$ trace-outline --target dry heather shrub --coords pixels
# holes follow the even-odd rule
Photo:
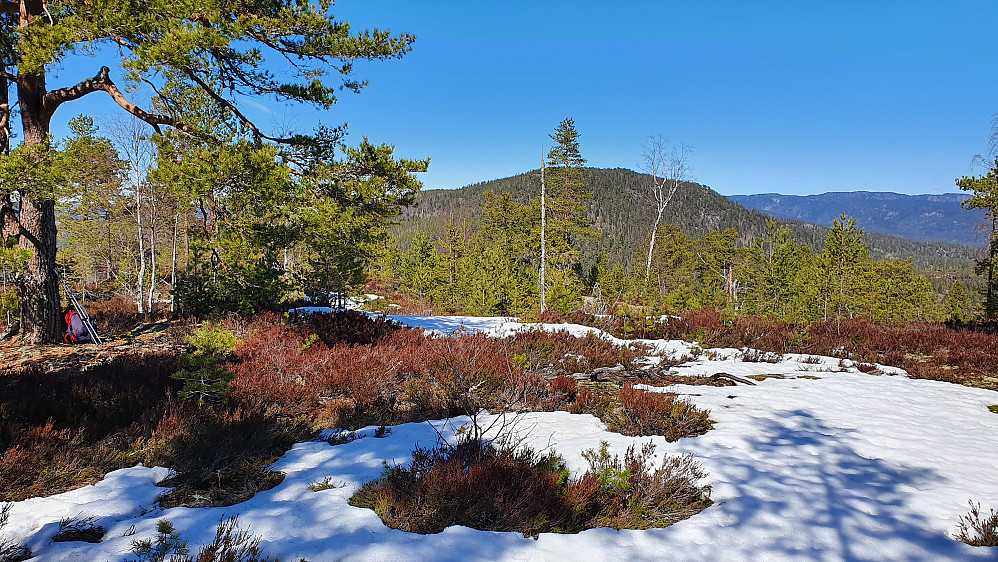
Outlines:
[[[599,482],[603,496],[599,513],[595,517],[595,526],[603,526],[618,529],[645,529],[655,527],[665,527],[696,514],[712,504],[710,497],[711,486],[698,484],[706,475],[699,463],[689,454],[664,457],[661,466],[656,470],[653,465],[655,446],[652,442],[645,443],[638,453],[633,445],[629,446],[623,458],[608,455],[608,442],[602,442],[599,449],[583,451],[583,455],[591,466],[581,480],[594,479]]]
[[[291,318],[289,323],[306,337],[312,334],[329,347],[340,344],[355,345],[371,345],[402,328],[402,325],[384,317],[374,318],[360,312],[349,310],[330,313],[319,313],[305,314]]]
[[[571,480],[562,459],[552,452],[542,455],[502,439],[495,443],[467,438],[454,445],[442,444],[430,449],[416,448],[409,466],[388,466],[380,479],[365,484],[350,500],[351,505],[373,509],[389,527],[417,533],[437,533],[452,525],[461,525],[482,530],[515,531],[534,536],[542,532],[574,533],[593,527],[636,528],[663,527],[690,516],[710,505],[710,487],[697,484],[705,475],[691,456],[667,457],[658,470],[650,464],[655,446],[649,443],[637,454],[631,446],[623,460],[608,454],[605,442],[598,451],[584,451],[591,468],[578,480]]]
[[[159,501],[164,506],[224,506],[244,501],[259,491],[274,487],[282,481],[284,475],[265,468],[291,447],[294,442],[306,439],[312,434],[307,428],[270,416],[263,412],[221,407],[198,406],[189,402],[170,402],[161,417],[159,424],[146,442],[143,457],[147,464],[169,466],[178,471],[178,476],[164,484],[177,488]]]
[[[512,363],[501,342],[481,335],[466,335],[459,338],[427,338],[421,331],[387,326],[371,328],[385,333],[354,338],[342,335],[336,337],[355,343],[340,343],[330,347],[296,329],[262,322],[254,324],[241,345],[236,349],[230,369],[237,375],[232,383],[232,396],[236,403],[249,407],[273,410],[286,417],[307,419],[315,426],[357,427],[370,424],[387,425],[474,412],[481,407],[501,409],[511,404],[522,387],[523,370]],[[377,321],[358,316],[369,325],[376,325]]]
[[[621,407],[617,419],[611,419],[608,425],[610,430],[627,435],[662,435],[669,441],[675,441],[683,437],[701,435],[710,429],[709,412],[699,409],[686,399],[678,399],[675,394],[650,392],[635,389],[631,383],[627,383],[620,391],[619,396]]]
[[[549,381],[549,389],[553,397],[559,402],[570,403],[574,401],[578,392],[578,385],[574,378],[560,375]]]
[[[586,389],[578,391],[575,402],[569,408],[570,413],[586,413],[591,414],[603,420],[607,420],[615,408],[615,401],[613,397],[606,393],[602,392],[594,392]]]
[[[581,338],[575,337],[564,331],[560,332],[531,331],[517,334],[505,339],[502,345],[506,347],[510,356],[518,356],[533,369],[551,369],[558,373],[569,374],[580,372],[587,372],[600,367],[611,367],[619,364],[628,365],[641,354],[637,351],[619,347],[591,333]]]
[[[172,354],[152,353],[123,356],[79,374],[68,376],[37,373],[5,378],[0,393],[0,485],[0,500],[22,500],[28,497],[49,495],[94,482],[110,471],[132,465],[142,459],[137,455],[135,442],[149,430],[148,417],[159,410],[173,385],[168,373],[177,366]]]
[[[960,517],[956,539],[972,546],[998,547],[998,514],[991,510],[989,516],[982,518],[981,513],[981,504],[970,501],[971,512],[967,515]]]
[[[350,500],[352,506],[373,508],[389,527],[417,533],[436,533],[451,525],[462,525],[481,530],[533,533],[552,531],[571,522],[572,511],[561,501],[561,490],[567,480],[567,472],[560,458],[552,454],[540,455],[529,449],[512,447],[504,444],[495,445],[481,440],[466,439],[453,446],[442,444],[430,449],[416,448],[410,465],[389,467],[379,480],[365,484]]]
[[[253,535],[249,530],[241,529],[238,520],[238,516],[233,516],[221,522],[216,530],[216,534],[212,543],[202,546],[195,557],[187,556],[176,558],[177,562],[277,562],[278,559],[266,555],[260,545],[262,539]]]

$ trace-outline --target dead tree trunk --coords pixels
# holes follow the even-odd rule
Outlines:
[[[545,161],[542,153],[541,180],[541,220],[540,243],[540,260],[539,283],[541,313],[543,314],[546,310],[546,282],[545,278],[546,268],[546,239],[545,235],[546,225],[546,201]]]

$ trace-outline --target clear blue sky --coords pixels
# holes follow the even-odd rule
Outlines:
[[[264,122],[295,122],[308,129],[317,117],[330,126],[347,121],[354,143],[362,136],[396,145],[399,156],[432,158],[429,172],[421,176],[427,188],[449,188],[519,173],[538,166],[542,148],[552,145],[547,136],[564,117],[573,117],[581,136],[581,150],[591,166],[638,168],[643,142],[657,133],[695,146],[693,178],[724,194],[773,192],[806,194],[840,190],[860,190],[935,193],[955,191],[953,178],[970,173],[971,156],[986,151],[991,119],[998,110],[998,2],[844,1],[807,2],[533,1],[484,2],[373,0],[341,0],[332,8],[335,17],[351,22],[356,29],[377,27],[416,34],[414,51],[399,61],[357,63],[357,75],[371,81],[359,96],[345,91],[338,104],[325,113],[273,105]],[[85,107],[63,108],[57,116],[62,122]]]

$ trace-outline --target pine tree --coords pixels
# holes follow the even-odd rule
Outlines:
[[[61,106],[97,92],[107,93],[121,108],[158,130],[169,128],[200,136],[206,132],[188,125],[189,111],[181,99],[171,98],[163,77],[171,77],[199,90],[231,112],[254,144],[275,143],[283,146],[329,144],[330,135],[320,138],[301,136],[282,138],[267,133],[246,117],[239,107],[245,98],[259,95],[329,108],[342,88],[357,92],[366,84],[353,76],[353,62],[359,59],[384,59],[402,56],[410,50],[414,37],[404,34],[395,36],[380,30],[351,33],[350,25],[334,20],[329,12],[332,2],[277,1],[250,3],[236,3],[207,0],[196,3],[122,1],[110,3],[70,0],[56,3],[28,0],[4,0],[0,16],[0,60],[4,64],[0,102],[1,153],[6,153],[11,110],[16,104],[22,127],[24,150],[10,166],[29,161],[37,167],[49,157],[51,119]],[[17,280],[24,336],[33,343],[59,340],[59,287],[55,273],[57,242],[55,205],[60,195],[54,177],[42,184],[6,183],[0,184],[0,232],[31,255]],[[112,79],[109,66],[95,66],[95,74],[77,83],[50,90],[51,70],[75,63],[73,56],[100,51],[102,63],[114,64],[124,73],[129,86],[147,82],[160,92],[155,107],[139,108]],[[17,104],[7,103],[8,87],[16,83]],[[273,65],[284,65],[282,71],[273,71]]]
[[[806,244],[797,244],[789,227],[785,225],[781,226],[772,218],[767,223],[766,235],[756,241],[748,257],[744,274],[747,279],[747,312],[785,321],[800,323],[815,320],[819,314],[814,304],[818,299],[815,277],[815,260]]]
[[[998,264],[998,156],[996,156],[993,164],[986,174],[979,177],[963,177],[957,180],[956,184],[961,190],[973,192],[973,195],[961,204],[964,209],[985,209],[991,226],[987,257],[977,261],[976,273],[986,277],[984,313],[987,319],[998,318],[998,277],[995,273],[995,269]]]
[[[859,302],[863,297],[862,293],[864,272],[869,268],[869,250],[863,241],[864,230],[857,228],[856,220],[843,214],[833,221],[833,225],[826,238],[825,245],[820,257],[822,266],[822,283],[821,290],[823,305],[823,315],[825,319],[834,317],[838,323],[845,317],[851,317],[859,310]]]
[[[467,224],[455,225],[452,218],[447,222],[445,237],[439,242],[443,251],[440,260],[443,273],[443,304],[451,310],[455,310],[460,306],[466,274],[465,258],[467,242]]]
[[[426,300],[432,305],[438,304],[440,299],[440,290],[442,274],[438,253],[433,243],[422,232],[417,232],[409,251],[406,255],[405,264],[403,271],[403,278],[407,287],[416,292],[418,296]]]
[[[862,315],[878,320],[894,322],[923,321],[939,321],[940,313],[931,285],[925,277],[914,272],[913,259],[901,260],[886,259],[875,261],[870,269],[869,307]]]

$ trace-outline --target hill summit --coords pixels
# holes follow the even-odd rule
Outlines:
[[[586,186],[592,194],[591,217],[596,228],[602,235],[583,249],[584,259],[592,260],[600,252],[606,252],[611,264],[632,265],[646,244],[654,216],[654,209],[648,197],[651,176],[622,168],[605,169],[585,168]],[[404,247],[418,230],[432,237],[442,237],[449,219],[457,223],[465,221],[472,227],[477,227],[482,211],[485,191],[509,192],[518,202],[527,203],[539,195],[539,169],[514,176],[482,182],[451,190],[428,190],[417,194],[417,205],[404,210],[395,232]],[[699,236],[709,231],[733,228],[738,232],[738,244],[748,245],[765,233],[768,216],[721,195],[706,186],[690,181],[680,185],[666,212],[662,222],[675,225],[691,236]],[[860,227],[868,229],[865,240],[874,256],[880,258],[914,258],[920,266],[936,268],[973,258],[977,250],[968,246],[954,243],[911,240],[877,232],[869,215],[856,217]],[[830,217],[820,225],[791,218],[777,218],[780,223],[789,225],[798,240],[819,251],[822,246],[832,219],[843,212],[852,216],[847,209],[829,208]]]

